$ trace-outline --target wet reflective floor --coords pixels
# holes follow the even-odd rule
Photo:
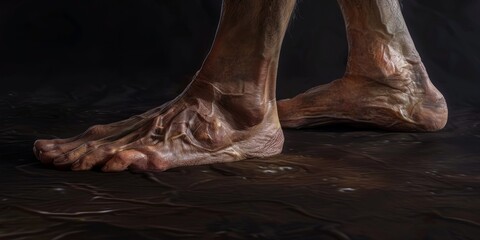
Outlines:
[[[337,127],[285,131],[286,143],[282,155],[265,159],[252,159],[233,163],[179,168],[160,173],[136,173],[128,172],[104,174],[98,171],[80,172],[60,171],[43,166],[36,161],[30,151],[35,138],[65,137],[77,134],[92,124],[116,121],[155,106],[152,96],[135,90],[101,94],[102,88],[92,90],[88,96],[72,92],[59,94],[47,90],[28,95],[13,92],[1,98],[0,174],[0,239],[256,239],[480,239],[480,110],[465,106],[451,108],[450,121],[446,129],[437,133],[398,133]]]

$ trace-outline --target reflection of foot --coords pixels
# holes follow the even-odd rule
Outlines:
[[[160,107],[145,113],[120,122],[92,127],[84,133],[76,137],[67,139],[39,140],[35,143],[34,151],[37,158],[46,164],[52,164],[60,168],[70,168],[74,170],[88,170],[95,166],[103,166],[102,171],[120,171],[130,168],[144,170],[154,170],[161,171],[175,167],[182,166],[234,161],[254,157],[264,157],[280,153],[283,143],[283,135],[279,124],[274,101],[266,104],[260,115],[252,118],[242,112],[242,116],[237,116],[230,109],[239,109],[232,106],[231,96],[224,95],[213,85],[206,83],[194,82],[180,97]]]
[[[415,131],[434,131],[442,129],[446,124],[448,112],[446,103],[441,93],[431,83],[421,62],[401,71],[397,72],[382,80],[347,74],[344,78],[335,81],[331,83],[313,88],[291,99],[278,101],[279,116],[283,127],[297,128],[323,125],[331,123],[348,123],[357,125],[362,124],[370,125],[390,130]]]

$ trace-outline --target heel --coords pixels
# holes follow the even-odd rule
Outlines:
[[[249,140],[250,150],[246,153],[247,158],[259,158],[268,157],[280,154],[283,150],[284,138],[283,132],[281,128],[276,129],[274,134],[270,135],[269,133],[269,139],[266,141],[265,137],[255,137]],[[264,144],[260,143],[264,142]]]

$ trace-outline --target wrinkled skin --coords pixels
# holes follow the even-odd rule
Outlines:
[[[403,19],[398,1],[394,0],[339,0],[346,24],[349,47],[349,58],[346,72],[344,77],[325,85],[320,85],[290,99],[277,102],[282,126],[293,128],[309,127],[334,123],[345,123],[357,125],[369,125],[389,130],[412,131],[436,131],[442,129],[447,121],[448,112],[446,103],[444,98],[431,82],[411,38]]]
[[[261,122],[250,127],[245,128],[234,125],[233,116],[221,107],[224,95],[219,92],[211,85],[194,83],[200,86],[190,86],[182,96],[162,106],[145,113],[117,123],[94,126],[81,135],[71,139],[47,141],[40,141],[35,144],[42,144],[36,152],[38,158],[45,164],[53,164],[61,169],[70,167],[74,170],[88,170],[95,166],[103,166],[102,170],[108,172],[129,169],[161,171],[178,166],[195,165],[239,160],[247,158],[271,156],[281,152],[283,141],[283,135],[276,115],[275,102],[268,103],[267,111]],[[192,97],[190,92],[198,91],[198,87],[209,93],[201,97]]]
[[[275,85],[280,47],[295,1],[289,0],[275,0],[266,2],[254,0],[226,0],[223,6],[221,20],[214,44],[202,67],[184,92],[173,101],[145,113],[117,123],[94,126],[81,135],[68,139],[39,140],[34,143],[34,153],[39,160],[46,164],[51,164],[60,169],[87,170],[98,167],[107,172],[115,172],[129,169],[155,171],[163,171],[174,167],[234,161],[250,158],[271,156],[281,153],[284,140],[277,113],[275,95]]]
[[[108,173],[128,169],[163,171],[174,167],[242,160],[247,158],[272,156],[281,152],[283,144],[283,135],[279,123],[286,127],[305,127],[340,122],[367,124],[394,130],[434,131],[443,128],[447,119],[447,108],[444,98],[432,84],[420,59],[403,20],[397,0],[338,0],[345,18],[350,49],[347,71],[344,77],[329,84],[316,87],[291,99],[278,101],[279,116],[275,98],[275,85],[280,48],[287,25],[295,4],[295,0],[272,0],[268,1],[246,0],[224,0],[222,15],[214,44],[202,67],[184,92],[173,101],[145,113],[120,122],[92,127],[79,136],[67,139],[39,140],[34,143],[34,153],[41,162],[63,169],[87,170],[97,166]]]

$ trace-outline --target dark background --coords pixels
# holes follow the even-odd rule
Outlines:
[[[142,104],[142,96],[131,97],[124,89],[134,85],[149,96],[158,96],[162,101],[173,98],[182,90],[199,67],[213,40],[220,12],[221,0],[211,0],[180,1],[174,0],[137,0],[133,1],[95,0],[69,1],[61,0],[5,0],[0,2],[0,77],[2,84],[0,92],[21,100],[27,98],[36,99],[40,105],[42,101],[54,104],[56,100],[46,100],[68,91],[71,97],[61,101],[78,102],[92,94],[99,94],[125,100],[138,105]],[[480,70],[480,1],[474,0],[403,0],[403,11],[408,26],[433,82],[445,95],[450,106],[463,105],[478,106],[480,102],[479,86]],[[278,80],[278,98],[290,97],[320,83],[325,83],[343,75],[347,54],[347,47],[342,16],[335,0],[316,1],[302,0],[299,4],[284,41]]]
[[[479,91],[480,65],[480,0],[403,0],[403,11],[414,40],[434,83],[446,96],[450,111],[449,122],[444,130],[433,133],[401,133],[376,130],[328,127],[303,130],[285,130],[284,153],[267,159],[252,159],[236,162],[176,168],[160,173],[131,173],[104,174],[98,171],[74,172],[62,171],[40,164],[33,156],[32,147],[34,139],[75,136],[93,124],[114,122],[142,112],[175,97],[185,86],[199,67],[212,42],[219,17],[221,1],[217,0],[41,0],[0,0],[0,239],[244,239],[350,239],[354,240],[413,239],[449,240],[454,239],[477,239],[480,234],[480,97]],[[313,86],[341,77],[345,67],[347,49],[343,20],[335,0],[303,0],[299,4],[284,41],[279,72],[278,98],[290,97]]]

